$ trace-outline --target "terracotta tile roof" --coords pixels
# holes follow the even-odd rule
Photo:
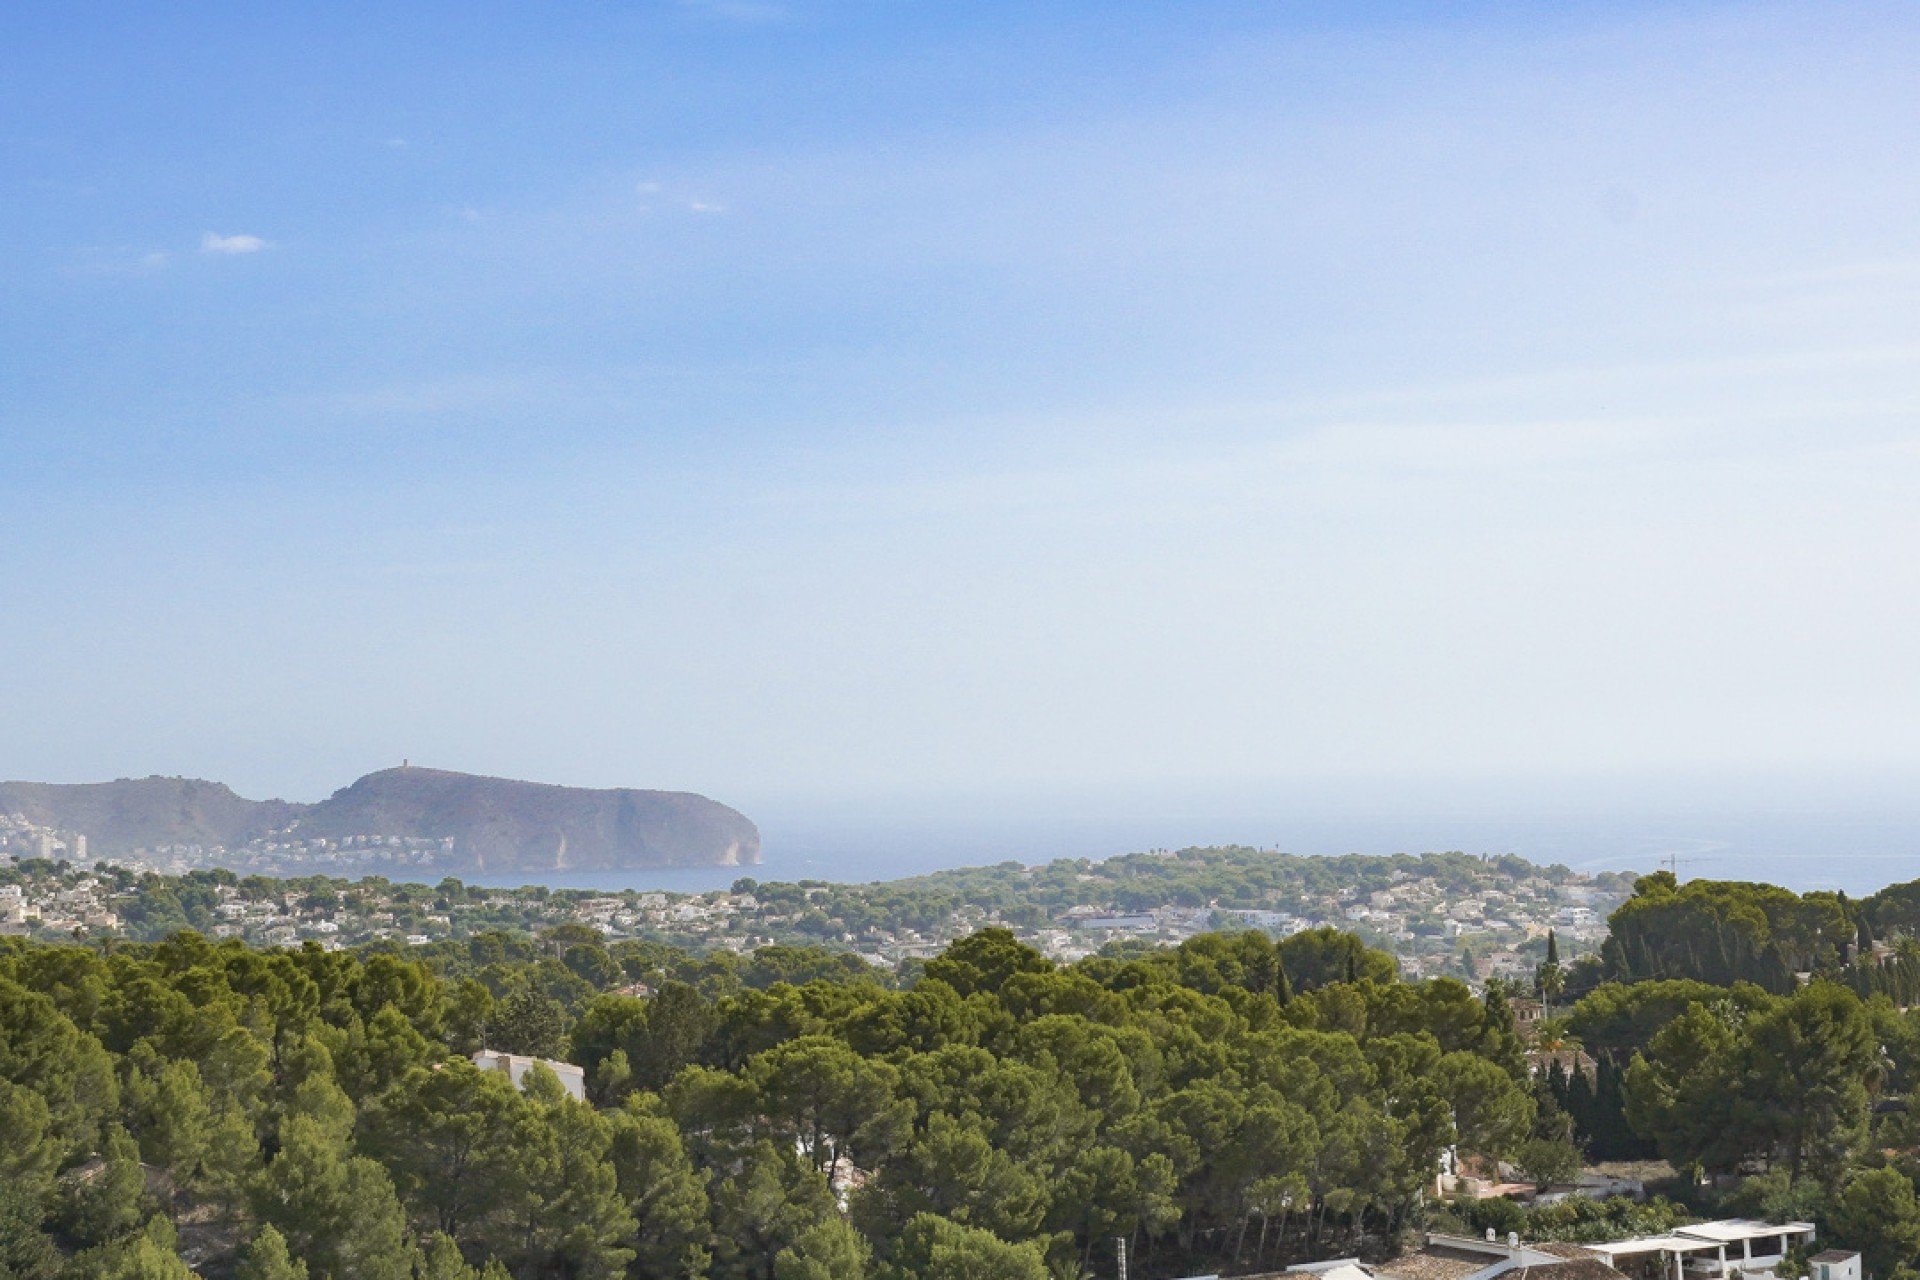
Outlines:
[[[1592,1080],[1597,1077],[1597,1061],[1582,1050],[1575,1048],[1564,1048],[1557,1050],[1534,1049],[1528,1052],[1526,1058],[1530,1072],[1543,1074],[1550,1072],[1552,1064],[1557,1062],[1564,1074],[1570,1078],[1577,1071]]]
[[[1372,1269],[1377,1275],[1394,1280],[1460,1280],[1497,1262],[1496,1257],[1435,1245],[1429,1245],[1417,1251],[1401,1256]]]
[[[1624,1274],[1595,1257],[1582,1257],[1547,1266],[1529,1268],[1522,1272],[1516,1272],[1515,1276],[1524,1276],[1525,1280],[1625,1280]]]

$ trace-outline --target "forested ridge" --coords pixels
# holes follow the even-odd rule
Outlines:
[[[1904,953],[1898,892],[1857,903],[1749,886],[1682,886],[1655,875],[1616,914],[1607,952],[1560,970],[1551,947],[1533,993],[1399,978],[1392,958],[1332,929],[1200,935],[1173,949],[1121,945],[1064,968],[993,928],[898,976],[819,948],[698,955],[567,925],[538,935],[494,931],[429,949],[259,950],[182,931],[159,943],[0,943],[0,1277],[678,1277],[887,1280],[1110,1275],[1113,1237],[1131,1241],[1135,1277],[1245,1271],[1342,1253],[1382,1254],[1418,1225],[1499,1226],[1573,1239],[1659,1228],[1692,1210],[1811,1215],[1890,1276],[1920,1253],[1913,1136],[1903,1111],[1875,1116],[1874,1102],[1903,1097],[1920,1065],[1920,1028],[1889,989]],[[1432,1179],[1449,1150],[1545,1185],[1592,1156],[1660,1154],[1682,1172],[1671,1191],[1690,1204],[1562,1210],[1435,1202]],[[523,1088],[468,1061],[483,1046],[577,1063],[585,1072],[585,1103],[537,1068]],[[1541,1049],[1585,1049],[1596,1070],[1530,1069],[1510,1001],[1521,993],[1547,997]],[[1771,965],[1803,958],[1808,976],[1779,984]],[[1700,945],[1699,914],[1727,921],[1712,947]]]

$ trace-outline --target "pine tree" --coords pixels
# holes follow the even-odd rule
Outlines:
[[[636,1252],[622,1244],[636,1233],[637,1223],[620,1191],[617,1174],[611,1159],[613,1131],[605,1117],[567,1096],[554,1076],[543,1069],[528,1076],[529,1114],[516,1155],[539,1172],[531,1180],[534,1193],[523,1239],[543,1272],[557,1269],[575,1280],[610,1280],[623,1275]]]
[[[139,1233],[81,1254],[70,1273],[93,1280],[199,1280],[198,1275],[178,1256],[175,1230],[165,1217],[156,1214]]]
[[[137,1144],[122,1126],[113,1125],[102,1147],[102,1165],[87,1178],[72,1185],[62,1215],[62,1225],[69,1235],[86,1244],[101,1244],[129,1234],[144,1221],[149,1208]]]
[[[1481,1054],[1503,1068],[1518,1082],[1526,1079],[1524,1049],[1516,1029],[1515,1019],[1501,983],[1490,980],[1485,992],[1483,1018],[1479,1049]]]
[[[454,1240],[444,1233],[436,1232],[416,1256],[414,1266],[415,1280],[476,1280],[476,1271],[467,1264]]]
[[[926,1213],[916,1216],[904,1230],[893,1266],[882,1273],[900,1280],[1047,1280],[1048,1272],[1044,1255],[1038,1243],[1009,1243],[989,1232]]]
[[[206,1154],[211,1121],[209,1101],[197,1068],[192,1062],[163,1059],[145,1042],[136,1045],[128,1056],[132,1067],[123,1097],[134,1123],[144,1163],[166,1169],[178,1184],[185,1184],[195,1175]]]
[[[629,1109],[607,1113],[613,1137],[610,1155],[621,1194],[638,1224],[632,1242],[638,1254],[636,1261],[643,1274],[670,1274],[685,1260],[688,1251],[707,1239],[709,1204],[706,1172],[697,1171],[686,1151],[680,1131],[672,1121],[660,1116],[643,1114],[630,1104]]]
[[[487,1037],[491,1047],[513,1053],[545,1058],[558,1058],[566,1048],[567,1014],[560,1002],[538,990],[522,988],[511,995],[496,1008],[488,1024]]]
[[[0,1178],[0,1275],[15,1280],[51,1280],[61,1272],[61,1257],[44,1229],[46,1207],[41,1195],[24,1181]]]
[[[51,1140],[52,1116],[46,1103],[38,1094],[0,1078],[0,1132],[7,1135],[8,1141],[0,1146],[0,1185],[26,1190],[29,1186],[44,1191],[57,1167],[61,1153],[59,1144]]]
[[[823,1219],[802,1233],[789,1247],[777,1254],[774,1260],[774,1280],[856,1280],[865,1275],[870,1258],[870,1250],[864,1238],[843,1219],[836,1216]]]
[[[282,1130],[282,1149],[257,1182],[256,1208],[263,1219],[280,1229],[294,1254],[310,1261],[318,1276],[338,1280],[409,1280],[413,1259],[405,1244],[403,1215],[389,1178],[380,1165],[364,1157],[350,1157],[319,1120],[299,1114],[288,1119]]]
[[[1867,1274],[1877,1278],[1895,1275],[1920,1252],[1920,1205],[1911,1182],[1893,1167],[1862,1171],[1853,1175],[1833,1202],[1828,1218],[1834,1236],[1862,1251]]]
[[[365,1097],[380,1094],[389,1088],[412,1067],[426,1065],[433,1056],[427,1041],[394,1004],[384,1005],[366,1024],[361,1077],[355,1081],[358,1096]]]
[[[286,1239],[269,1223],[263,1227],[244,1252],[234,1274],[236,1280],[307,1280],[308,1270],[305,1261],[292,1259],[289,1255]]]

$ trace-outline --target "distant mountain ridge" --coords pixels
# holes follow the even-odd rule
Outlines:
[[[299,837],[336,839],[365,833],[422,838],[455,838],[455,850],[474,860],[474,870],[591,870],[643,866],[741,865],[759,862],[759,833],[753,823],[737,811],[694,793],[644,790],[576,788],[407,766],[368,774],[301,815],[292,832]]]
[[[240,847],[264,841],[337,841],[367,837],[454,842],[443,869],[478,872],[617,870],[636,867],[752,865],[760,860],[760,836],[754,824],[739,811],[694,793],[628,789],[586,789],[407,766],[369,774],[317,804],[245,800],[223,784],[195,779],[156,777],[90,784],[0,783],[0,815],[17,814],[36,826],[86,835],[90,856],[127,855],[139,850],[178,845]]]
[[[224,784],[188,778],[154,776],[103,783],[63,784],[0,781],[0,814],[19,814],[38,826],[85,834],[94,853],[127,853],[136,848],[175,844],[238,845],[265,838],[293,821],[304,807],[279,800],[255,801],[240,797]]]

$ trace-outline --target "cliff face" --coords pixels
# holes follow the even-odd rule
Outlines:
[[[454,840],[452,859],[442,869],[492,872],[620,869],[641,867],[747,865],[759,862],[759,831],[743,814],[697,794],[626,789],[592,790],[407,767],[370,774],[317,805],[246,800],[218,782],[159,777],[94,784],[0,783],[0,814],[20,814],[35,825],[86,835],[91,855],[109,856],[166,845],[239,846],[277,836],[303,840],[370,836]]]
[[[301,815],[295,835],[330,839],[373,833],[406,837],[455,838],[455,851],[479,871],[615,869],[644,866],[747,865],[759,861],[759,834],[751,821],[733,809],[693,793],[622,789],[590,790],[408,767],[369,774]]]
[[[155,777],[89,784],[0,783],[0,814],[20,814],[37,825],[85,833],[91,852],[108,855],[161,845],[190,844],[234,846],[265,837],[290,822],[302,808],[279,800],[251,801],[237,795],[223,784],[192,779]]]

